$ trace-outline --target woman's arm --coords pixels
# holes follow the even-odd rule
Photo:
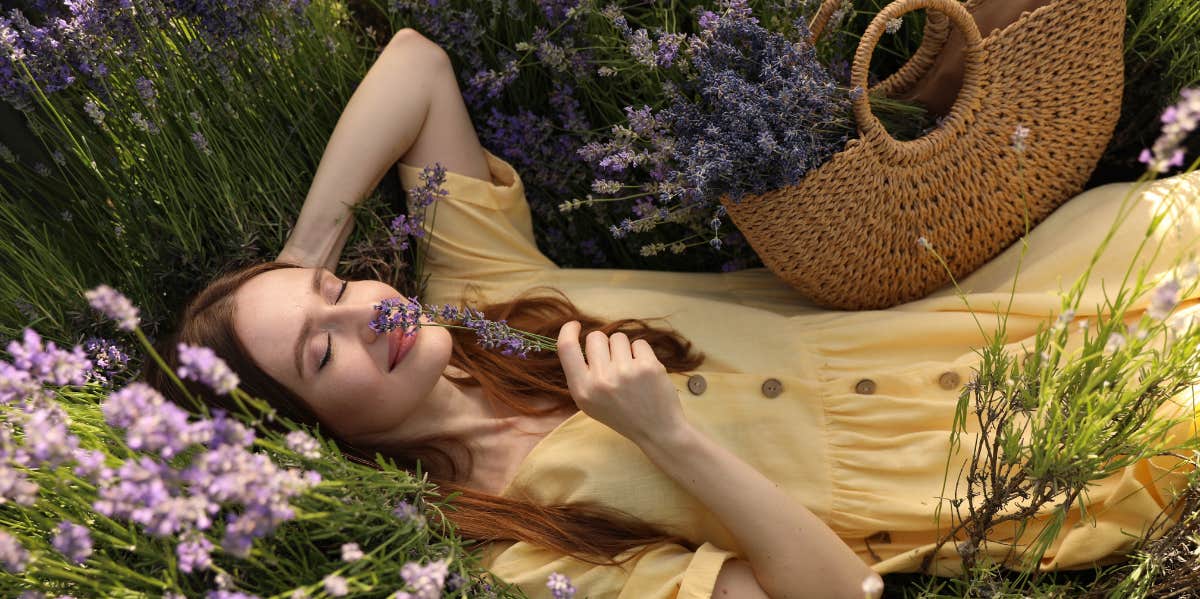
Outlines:
[[[277,259],[299,263],[305,266],[324,266],[333,270],[353,226],[350,210],[376,187],[389,168],[411,152],[442,163],[449,170],[465,168],[478,172],[481,163],[485,178],[488,172],[481,152],[468,164],[455,164],[456,153],[439,147],[435,137],[449,138],[442,146],[461,138],[479,145],[465,111],[449,59],[444,50],[412,29],[403,29],[396,34],[362,80],[343,111],[324,151],[295,227]],[[447,105],[462,112],[457,115],[441,105]],[[449,121],[447,125],[429,121]]]
[[[690,424],[686,423],[675,428],[674,432],[642,440],[638,444],[651,461],[708,507],[731,533],[742,548],[761,587],[771,599],[810,598],[878,598],[883,588],[882,580],[820,519],[759,472]],[[868,595],[864,588],[878,589]],[[870,579],[871,588],[863,586]]]

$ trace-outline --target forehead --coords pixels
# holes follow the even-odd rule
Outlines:
[[[238,337],[253,359],[271,376],[282,383],[298,380],[293,361],[293,347],[307,312],[314,299],[311,288],[314,269],[304,268],[285,268],[262,273],[247,281],[234,295],[234,328]]]

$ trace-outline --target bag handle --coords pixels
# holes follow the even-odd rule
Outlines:
[[[873,147],[881,157],[895,164],[915,164],[946,148],[960,132],[968,112],[978,109],[983,65],[983,51],[981,34],[972,16],[957,0],[897,0],[888,5],[875,17],[862,36],[851,70],[851,87],[864,90],[853,101],[853,108],[862,139]],[[867,77],[871,57],[886,29],[888,22],[905,14],[920,9],[934,10],[944,14],[963,31],[966,42],[963,83],[958,96],[944,123],[928,135],[915,140],[901,142],[892,137],[872,112],[867,92]]]
[[[894,73],[883,81],[875,88],[890,96],[909,89],[928,73],[948,40],[950,32],[950,22],[943,13],[935,12],[928,16],[920,45],[910,58]],[[810,44],[815,46],[827,27],[832,16],[845,0],[825,0],[809,25],[810,33]],[[979,0],[967,0],[964,6],[969,8]]]

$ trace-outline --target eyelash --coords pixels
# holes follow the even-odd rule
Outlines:
[[[331,333],[327,333],[328,342],[327,343],[327,349],[318,367],[318,371],[322,369],[331,360],[332,354],[332,348]],[[341,298],[348,284],[348,281],[343,281],[342,286],[338,294],[333,303],[336,304]]]

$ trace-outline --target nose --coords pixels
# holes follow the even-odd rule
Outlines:
[[[379,302],[354,301],[341,303],[330,307],[331,311],[330,323],[335,329],[352,333],[360,338],[365,345],[370,345],[385,336],[370,329],[369,323],[379,315],[373,306]]]

